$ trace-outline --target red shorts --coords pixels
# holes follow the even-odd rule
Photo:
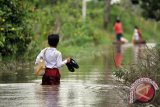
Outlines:
[[[42,78],[42,85],[59,85],[60,83],[60,73],[58,69],[56,68],[51,68],[53,69],[49,68],[46,68],[45,71],[45,73]]]

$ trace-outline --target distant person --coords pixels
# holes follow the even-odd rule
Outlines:
[[[136,44],[137,43],[145,43],[145,42],[142,37],[142,35],[140,30],[136,25],[134,28],[134,31],[132,39],[132,43]]]
[[[42,85],[56,85],[60,84],[60,73],[58,68],[59,68],[66,64],[70,62],[70,58],[65,59],[67,60],[62,61],[62,57],[61,52],[56,49],[59,41],[59,35],[57,34],[52,34],[48,36],[48,41],[49,47],[46,48],[41,51],[38,55],[36,59],[36,60],[35,64],[39,64],[37,63],[42,59],[44,59],[45,67],[45,73],[42,78]]]
[[[114,26],[114,30],[116,35],[116,40],[119,42],[128,42],[123,36],[123,31],[122,24],[119,18],[118,19],[117,17],[116,22]]]

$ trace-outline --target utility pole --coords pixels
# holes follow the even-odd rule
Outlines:
[[[113,0],[105,0],[105,4],[104,15],[104,24],[103,22],[104,28],[106,28],[109,22],[109,14],[111,5],[111,1]]]
[[[87,5],[86,0],[82,0],[82,17],[85,22],[86,19],[86,13]]]
[[[82,17],[84,21],[86,20],[86,16],[87,8],[87,2],[92,1],[90,0],[82,0]]]

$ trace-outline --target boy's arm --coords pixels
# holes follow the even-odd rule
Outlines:
[[[66,64],[67,62],[67,60],[62,61],[62,55],[59,51],[57,59],[57,66],[58,68]]]
[[[43,59],[44,52],[44,48],[38,55],[36,58],[35,64],[36,64],[41,60],[39,59]]]

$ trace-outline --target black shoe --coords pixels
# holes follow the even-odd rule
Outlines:
[[[77,69],[79,68],[79,66],[76,61],[71,58],[71,62],[70,62],[72,66],[73,67]]]
[[[71,64],[72,63],[66,63],[66,65],[69,71],[74,72],[75,71]]]

